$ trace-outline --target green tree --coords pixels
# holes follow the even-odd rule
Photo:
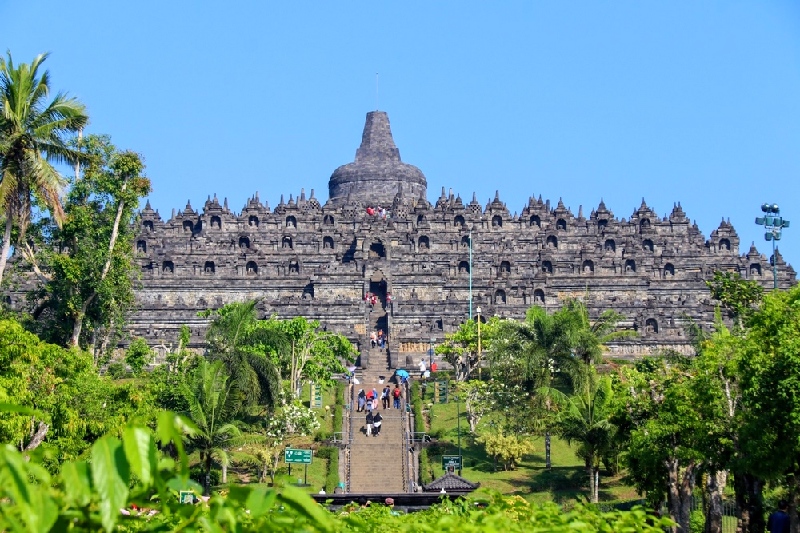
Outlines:
[[[652,508],[659,508],[665,501],[670,515],[681,528],[679,531],[689,531],[691,506],[697,475],[701,471],[705,457],[703,433],[708,426],[699,416],[691,382],[694,376],[690,360],[680,355],[668,358],[648,358],[637,362],[634,368],[625,368],[621,374],[617,392],[620,396],[616,413],[612,420],[618,431],[626,436],[628,474],[639,492],[646,492]]]
[[[150,191],[150,182],[142,175],[144,166],[139,155],[128,151],[118,151],[107,136],[89,136],[76,144],[88,163],[83,168],[83,175],[73,179],[64,206],[66,216],[62,226],[44,227],[40,255],[43,265],[39,275],[45,282],[38,292],[39,304],[34,314],[40,318],[40,331],[53,341],[71,346],[90,346],[94,352],[97,344],[101,353],[113,346],[114,335],[122,331],[126,315],[135,301],[132,281],[138,274],[134,259],[134,247],[136,211],[140,199]]]
[[[611,379],[606,376],[600,377],[592,375],[581,384],[581,388],[568,398],[567,407],[561,414],[559,423],[561,435],[570,443],[574,442],[578,443],[577,454],[584,459],[586,471],[589,479],[590,499],[591,503],[597,503],[599,494],[599,473],[601,460],[612,444],[616,430],[611,420],[615,409],[613,389]]]
[[[743,321],[752,313],[763,298],[763,287],[753,280],[745,280],[737,273],[715,271],[712,281],[706,281],[713,298],[719,302],[730,318],[734,319],[736,327],[741,327]]]
[[[357,352],[350,341],[342,335],[330,332],[320,327],[320,322],[309,320],[302,316],[287,320],[270,320],[268,326],[275,328],[286,336],[289,341],[288,349],[275,354],[284,376],[288,374],[290,391],[297,397],[304,380],[312,381],[325,389],[333,385],[333,376],[346,371],[345,364],[354,361]]]
[[[63,218],[60,194],[64,180],[50,163],[78,162],[82,154],[69,146],[69,139],[87,124],[88,118],[82,103],[59,92],[51,101],[46,101],[51,90],[49,71],[40,72],[42,64],[47,58],[47,54],[38,55],[30,64],[15,65],[9,52],[6,59],[0,59],[0,176],[0,206],[5,215],[5,226],[0,253],[0,283],[3,278],[11,244],[12,228],[17,227],[17,242],[22,252],[30,258],[32,254],[24,238],[31,219],[32,206],[37,203],[49,209],[55,221],[60,222]]]
[[[493,431],[488,431],[478,437],[477,441],[484,445],[487,454],[502,461],[504,470],[514,470],[521,461],[524,456],[533,453],[534,449],[534,445],[527,437],[516,434],[508,434],[495,430]]]
[[[196,367],[192,370],[184,385],[184,393],[188,406],[187,415],[195,425],[188,437],[190,449],[198,451],[204,474],[203,488],[206,495],[210,490],[212,465],[215,460],[224,467],[229,464],[228,448],[244,443],[241,431],[233,423],[233,414],[230,410],[228,400],[232,386],[222,361],[210,362],[203,358],[198,358]]]
[[[61,462],[79,457],[101,436],[108,433],[118,433],[125,424],[133,420],[148,422],[152,416],[152,401],[148,391],[133,384],[114,384],[108,379],[98,375],[89,355],[78,350],[67,350],[56,345],[43,342],[16,322],[11,320],[0,320],[0,403],[13,404],[31,409],[31,414],[9,414],[0,417],[0,441],[9,443],[28,454],[41,447],[48,449],[46,465],[55,471]]]
[[[528,412],[532,415],[526,422],[535,431],[541,431],[545,439],[545,458],[546,468],[551,468],[551,434],[556,426],[558,412],[564,404],[564,393],[571,389],[582,369],[578,361],[571,353],[571,326],[574,321],[569,314],[561,311],[549,315],[544,308],[536,306],[528,309],[524,321],[504,321],[499,324],[493,341],[491,354],[493,374],[507,386],[517,383],[532,399]]]
[[[765,296],[758,311],[754,312],[745,323],[746,333],[741,340],[741,381],[743,409],[747,412],[741,442],[745,454],[751,461],[752,473],[765,479],[784,483],[789,489],[793,527],[799,527],[796,510],[800,502],[800,401],[800,285],[786,291],[773,291]]]
[[[131,343],[125,353],[125,361],[131,368],[136,375],[140,374],[146,365],[147,365],[153,360],[153,353],[146,341],[140,337],[136,337]]]
[[[229,406],[234,411],[242,413],[259,404],[271,409],[277,404],[281,389],[279,372],[269,354],[286,352],[289,342],[287,335],[282,331],[257,318],[255,301],[228,304],[220,309],[203,313],[204,316],[212,316],[213,320],[206,334],[208,358],[222,361],[231,377],[231,383],[234,389],[230,397],[231,402],[239,407]]]
[[[478,323],[474,320],[468,320],[460,325],[456,331],[445,335],[445,341],[435,347],[435,352],[444,358],[456,371],[456,381],[468,381],[474,370],[479,369],[488,352],[500,321],[499,317],[492,317],[480,326],[481,352],[478,352]]]

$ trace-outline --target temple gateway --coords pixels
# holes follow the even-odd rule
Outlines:
[[[238,213],[211,197],[198,212],[189,203],[166,221],[148,203],[141,215],[141,230],[136,246],[142,269],[137,309],[130,318],[131,335],[144,337],[152,346],[176,344],[180,325],[190,325],[193,345],[201,346],[207,322],[197,312],[231,302],[256,299],[262,316],[292,317],[300,315],[320,321],[325,328],[346,335],[362,352],[362,365],[385,364],[386,352],[370,351],[369,332],[380,329],[388,334],[389,363],[397,368],[441,341],[480,307],[482,315],[521,318],[530,306],[539,305],[554,311],[568,298],[583,298],[593,316],[611,308],[625,316],[619,327],[638,331],[637,337],[622,339],[608,346],[611,356],[634,357],[669,349],[687,352],[691,349],[684,326],[691,320],[707,327],[713,322],[714,306],[705,283],[718,270],[736,272],[771,289],[773,280],[769,259],[752,246],[741,255],[739,237],[730,222],[723,220],[707,240],[678,204],[663,219],[643,201],[627,219],[615,216],[602,202],[586,216],[581,207],[575,215],[560,200],[555,204],[532,197],[513,216],[499,194],[483,207],[473,195],[469,202],[443,189],[433,204],[427,198],[427,180],[419,168],[403,162],[393,140],[386,112],[369,112],[355,160],[336,169],[330,177],[328,199],[322,204],[313,190],[282,201],[272,209],[255,194]],[[776,253],[780,288],[795,284],[795,271]],[[374,306],[364,298],[374,294]]]

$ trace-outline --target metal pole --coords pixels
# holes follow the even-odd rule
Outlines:
[[[472,310],[472,305],[473,301],[472,292],[472,276],[473,264],[472,266],[473,258],[473,253],[472,246],[473,248],[472,239],[472,232],[470,229],[469,238],[469,318],[471,321],[473,317]]]
[[[480,308],[478,308],[477,321],[477,360],[479,375],[479,380],[481,375],[481,330],[480,332],[481,323]]]
[[[776,246],[776,241],[773,237],[772,243],[773,253],[772,255],[773,259],[773,271],[774,285],[774,289],[778,289],[778,276],[777,269]]]
[[[460,423],[460,399],[457,391],[456,390],[457,414],[457,428],[458,444],[459,462],[459,466],[458,475],[461,476],[462,472],[462,450],[461,446]]]

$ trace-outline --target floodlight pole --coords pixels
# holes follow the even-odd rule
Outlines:
[[[774,289],[778,289],[778,273],[777,271],[776,242],[782,238],[782,229],[790,227],[790,221],[784,219],[780,216],[780,210],[777,204],[764,203],[761,207],[762,212],[767,216],[760,217],[756,217],[755,222],[756,224],[764,226],[765,230],[764,239],[772,242],[773,254],[772,252],[771,262],[773,269],[773,285]]]

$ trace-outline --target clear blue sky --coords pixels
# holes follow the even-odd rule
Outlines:
[[[771,252],[754,220],[763,201],[777,202],[794,226],[785,231],[781,252],[798,269],[800,262],[800,3],[791,1],[535,2],[149,2],[6,2],[0,4],[0,37],[17,61],[28,61],[45,50],[54,85],[83,100],[91,115],[90,132],[110,134],[118,146],[143,153],[153,185],[152,204],[166,218],[189,199],[199,208],[210,193],[226,197],[237,212],[255,190],[274,207],[280,196],[314,188],[322,202],[327,198],[327,181],[333,169],[354,159],[366,112],[378,107],[388,112],[402,159],[421,168],[429,182],[429,199],[436,199],[443,185],[469,200],[474,190],[483,204],[498,190],[512,212],[521,210],[531,193],[556,202],[560,196],[576,214],[581,203],[586,214],[603,199],[617,217],[629,217],[643,197],[662,216],[678,201],[707,237],[723,217],[730,217],[742,241],[740,252],[745,253],[753,240],[764,254]],[[375,73],[379,73],[379,101],[376,105]]]

